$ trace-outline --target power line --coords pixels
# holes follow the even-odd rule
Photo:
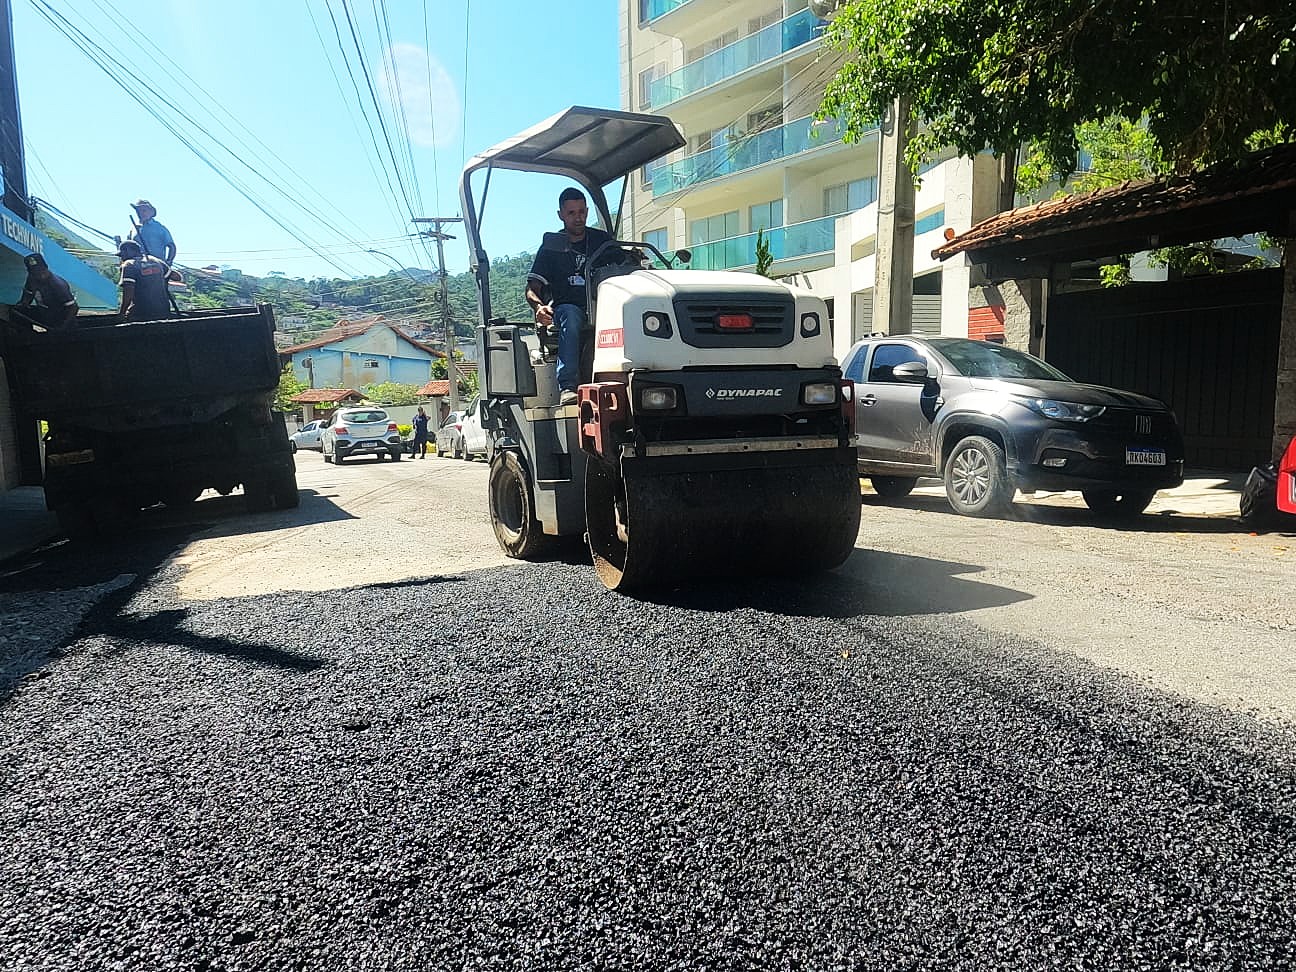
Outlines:
[[[132,71],[44,0],[33,0],[38,13],[52,26],[84,54],[132,99],[206,165],[267,218],[303,244],[314,249],[317,245],[285,218],[273,212],[268,203],[256,198],[253,191],[216,162],[193,138],[182,131],[178,123],[163,115],[158,105],[150,102],[148,95],[199,132],[204,130],[189,113],[164,97],[140,84]],[[291,201],[291,197],[236,154],[224,149],[233,158]],[[321,252],[319,257],[344,273],[351,273],[348,269]],[[309,213],[309,207],[300,207]]]

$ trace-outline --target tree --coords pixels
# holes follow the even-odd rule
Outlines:
[[[763,229],[758,230],[755,251],[756,260],[755,273],[771,278],[770,270],[773,263],[773,258],[768,240],[764,237]]]
[[[968,157],[990,146],[997,154],[1015,153],[1018,146],[1033,143],[1054,170],[1066,176],[1076,168],[1077,127],[1096,118],[1146,119],[1147,130],[1174,172],[1243,154],[1261,141],[1286,140],[1296,122],[1296,5],[1287,0],[1239,0],[1223,4],[1204,4],[1196,0],[863,0],[849,0],[828,31],[828,42],[848,57],[828,86],[820,117],[843,117],[849,141],[865,135],[897,97],[907,96],[924,126],[909,145],[909,163],[915,168],[935,151],[950,145]]]
[[[388,381],[366,385],[361,390],[362,394],[371,401],[388,405],[412,405],[418,402],[418,386]]]
[[[309,387],[306,382],[302,381],[296,377],[292,364],[288,362],[282,369],[275,397],[275,409],[284,412],[296,411],[300,406],[289,400],[304,391]]]

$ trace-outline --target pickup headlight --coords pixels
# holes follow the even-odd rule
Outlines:
[[[1102,415],[1106,407],[1096,405],[1072,403],[1062,401],[1045,399],[1019,399],[1022,404],[1039,414],[1052,419],[1070,422],[1085,422]]]

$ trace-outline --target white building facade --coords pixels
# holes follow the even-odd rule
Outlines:
[[[829,302],[838,357],[860,336],[887,328],[884,322],[874,327],[872,309],[877,220],[879,132],[847,145],[838,122],[814,120],[826,86],[841,60],[823,47],[824,23],[800,0],[621,0],[622,108],[669,115],[689,139],[686,148],[635,174],[626,190],[621,235],[653,243],[663,252],[688,247],[696,269],[753,269],[759,232],[764,234],[774,260],[771,272],[813,289]],[[929,256],[949,226],[959,233],[996,211],[998,167],[990,156],[971,159],[943,158],[924,171],[915,202],[914,333],[996,338],[1003,309],[980,307],[966,267],[940,265]]]

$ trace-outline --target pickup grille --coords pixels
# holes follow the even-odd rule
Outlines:
[[[731,294],[712,297],[695,295],[675,300],[674,307],[682,338],[690,345],[702,348],[751,347],[772,348],[787,345],[793,338],[795,309],[792,299],[768,298],[736,301]],[[755,322],[752,330],[736,332],[720,329],[716,322],[721,314],[750,314]]]

